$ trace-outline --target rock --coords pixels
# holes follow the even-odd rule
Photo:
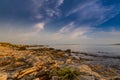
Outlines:
[[[80,65],[82,66],[78,66],[78,70],[79,68],[80,72],[84,72],[88,73],[97,77],[101,77],[102,76],[97,73],[91,70],[91,68],[87,65]]]
[[[80,66],[74,65],[69,65],[69,69],[70,68],[73,70],[79,71],[80,72],[80,76],[77,76],[81,79],[79,80],[105,80],[101,75],[96,72],[92,71],[92,69],[87,65],[83,65],[85,64],[81,65],[78,65]]]
[[[41,80],[39,78],[35,78],[34,80]]]
[[[33,67],[31,68],[29,68],[17,73],[16,72],[15,78],[20,79],[24,77],[25,76],[37,71],[37,68]]]
[[[7,74],[5,73],[0,73],[0,80],[7,80]]]
[[[115,76],[117,77],[110,78],[110,80],[120,80],[120,76]]]
[[[120,78],[115,78],[112,80],[120,80]]]
[[[66,62],[66,64],[68,64],[72,63],[72,59],[67,59]]]
[[[61,78],[57,76],[53,76],[52,79],[53,80],[61,80]]]
[[[94,76],[87,76],[83,75],[85,76],[82,75],[81,77],[81,75],[77,77],[81,80],[96,80]]]
[[[74,80],[78,79],[83,80],[110,80],[108,79],[115,80],[120,80],[120,77],[114,77],[116,74],[110,77],[110,78],[104,79],[104,74],[102,75],[103,72],[109,72],[107,74],[110,76],[112,74],[108,74],[109,73],[115,73],[114,70],[112,70],[106,71],[106,68],[103,67],[98,65],[99,66],[94,66],[93,64],[93,67],[89,65],[90,66],[81,63],[80,61],[84,61],[82,60],[79,61],[72,53],[72,56],[68,56],[64,55],[67,54],[71,55],[71,50],[61,51],[63,50],[56,50],[48,48],[40,48],[42,49],[32,51],[28,50],[19,50],[19,52],[16,48],[16,50],[10,47],[2,46],[0,46],[0,71],[4,71],[4,73],[0,73],[0,80],[61,80],[61,79],[55,72],[55,75],[53,74],[55,70],[59,70],[62,67],[67,67],[74,71],[78,72],[78,75],[75,76],[78,77]],[[87,57],[87,52],[86,55]],[[43,76],[40,76],[41,75]]]
[[[71,53],[71,49],[68,49],[64,51],[67,53]]]
[[[113,68],[102,66],[104,65],[98,65],[94,64],[96,65],[90,65],[90,66],[92,69],[93,70],[101,75],[105,77],[113,77],[119,74],[118,73],[116,70],[118,70]]]

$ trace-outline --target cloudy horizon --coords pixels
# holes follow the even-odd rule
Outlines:
[[[25,43],[23,44],[57,44],[61,43],[74,44],[107,44],[120,43],[120,21],[120,1],[118,0],[90,0],[11,0],[13,1],[7,0],[1,0],[0,3],[0,42]]]

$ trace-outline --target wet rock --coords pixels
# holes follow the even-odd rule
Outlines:
[[[71,53],[72,52],[71,49],[68,49],[64,51],[67,53]]]
[[[103,66],[101,65],[89,65],[92,69],[93,70],[101,75],[105,77],[113,77],[117,75],[118,74],[116,70],[112,68]]]

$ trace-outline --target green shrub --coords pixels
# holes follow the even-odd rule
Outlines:
[[[76,79],[77,80],[77,76],[79,75],[79,72],[76,71],[66,67],[62,67],[64,68],[61,68],[57,70],[54,71],[56,75],[57,76],[61,77],[63,79],[68,80],[72,80]]]

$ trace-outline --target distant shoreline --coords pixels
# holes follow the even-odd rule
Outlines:
[[[116,44],[111,44],[114,45],[120,45],[120,43]]]

